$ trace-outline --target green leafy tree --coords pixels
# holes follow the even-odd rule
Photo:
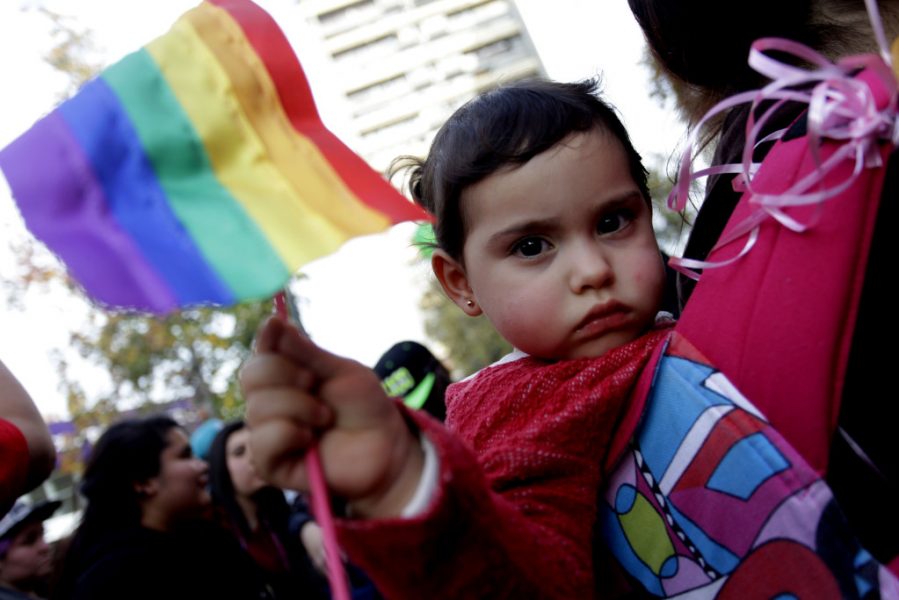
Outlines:
[[[71,335],[73,346],[82,356],[108,373],[112,384],[111,391],[95,399],[94,407],[79,406],[85,394],[77,384],[68,386],[66,395],[70,400],[70,410],[87,409],[87,413],[98,406],[114,410],[121,399],[128,399],[129,403],[150,408],[159,403],[188,398],[197,406],[229,419],[242,415],[243,405],[237,385],[237,370],[250,353],[253,337],[260,324],[272,311],[271,301],[246,303],[227,309],[203,308],[180,311],[165,317],[155,317],[125,313],[104,314],[97,311],[92,313],[91,323]]]
[[[48,52],[43,57],[45,62],[58,71],[68,76],[68,86],[62,93],[62,98],[66,98],[71,95],[100,71],[102,65],[99,60],[95,59],[96,50],[91,33],[89,29],[80,29],[75,27],[73,18],[50,10],[43,6],[39,6],[37,10],[49,19],[52,24],[50,34],[54,44]]]
[[[648,185],[653,205],[653,225],[660,249],[670,256],[678,255],[690,231],[695,210],[693,205],[689,204],[686,210],[682,212],[675,212],[668,208],[667,199],[674,185],[674,177],[666,172],[666,162],[662,157],[656,156],[646,161],[649,170]]]

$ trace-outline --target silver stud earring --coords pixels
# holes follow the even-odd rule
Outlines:
[[[473,300],[469,299],[466,300],[466,305],[469,307],[473,307],[474,305],[474,304]]]

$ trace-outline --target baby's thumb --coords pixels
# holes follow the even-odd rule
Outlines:
[[[319,347],[308,337],[291,324],[281,321],[281,329],[273,343],[271,351],[275,352],[289,359],[296,365],[310,371],[320,379],[327,379],[334,376],[344,366],[348,363],[348,359],[333,354]]]

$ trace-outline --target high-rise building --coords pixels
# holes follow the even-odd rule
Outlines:
[[[438,128],[457,107],[494,84],[543,75],[543,68],[513,0],[298,0],[296,5],[303,19],[302,35],[315,37],[315,44],[303,39],[301,54],[326,121],[341,123],[334,130],[376,169],[382,172],[397,155],[423,155]],[[309,57],[312,52],[323,56]]]

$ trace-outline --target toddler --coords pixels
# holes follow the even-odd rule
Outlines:
[[[303,451],[317,438],[329,487],[347,504],[348,519],[340,523],[341,541],[351,558],[367,571],[387,597],[591,597],[594,593],[594,529],[601,476],[613,435],[627,437],[633,432],[617,427],[628,410],[630,395],[643,367],[668,332],[655,324],[664,282],[663,263],[653,234],[646,172],[619,118],[595,95],[595,82],[569,84],[534,81],[494,89],[459,109],[437,134],[427,160],[413,163],[410,184],[414,198],[434,215],[437,245],[432,258],[433,271],[451,300],[470,316],[484,314],[517,351],[447,391],[447,428],[388,399],[369,368],[321,351],[290,326],[275,318],[258,334],[257,352],[241,372],[258,469],[281,487],[306,488]]]

